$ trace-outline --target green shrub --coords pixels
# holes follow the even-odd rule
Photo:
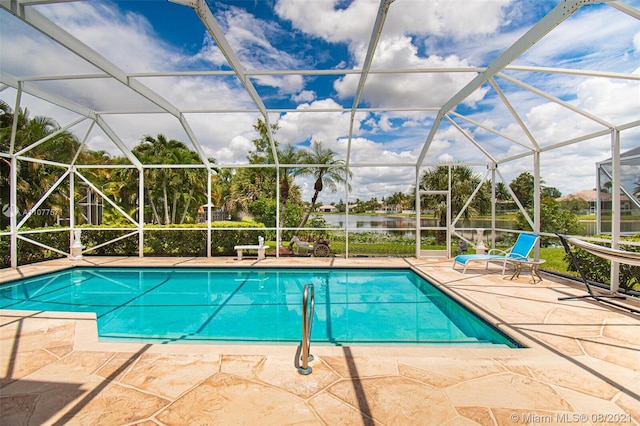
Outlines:
[[[87,255],[98,256],[138,256],[138,235],[134,234],[88,252]],[[80,226],[81,232],[81,241],[86,250],[125,235],[137,229],[133,227],[125,231],[105,229],[84,229]]]
[[[168,231],[164,225],[147,225],[144,231],[144,252],[145,256],[190,257],[203,257],[207,255],[207,224],[191,225],[171,225],[170,228],[203,228],[201,229],[186,229],[178,231]],[[138,256],[138,233],[126,236],[137,229],[132,226],[124,230],[113,230],[105,226],[89,229],[78,227],[82,232],[81,240],[87,255],[92,256]],[[250,229],[225,230],[221,227],[246,228],[257,228],[265,225],[246,220],[239,222],[212,222],[211,237],[211,256],[226,256],[235,255],[234,246],[240,244],[257,244],[259,235],[269,239],[266,230]],[[22,265],[65,257],[64,255],[18,239],[18,265]],[[28,238],[68,253],[70,242],[70,234],[68,229],[53,227],[47,227],[45,232],[24,235]],[[0,267],[10,267],[10,236],[1,236],[0,241]],[[118,240],[102,246],[106,241]]]
[[[62,254],[39,246],[23,240],[18,239],[17,245],[18,257],[18,266],[22,265],[65,257]],[[49,227],[47,232],[26,234],[25,237],[42,244],[64,251],[68,250],[70,240],[69,233],[61,229],[55,232],[57,227]],[[3,236],[0,240],[0,267],[10,267],[10,236]]]

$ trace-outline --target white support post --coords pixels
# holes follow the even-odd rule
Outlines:
[[[280,206],[281,199],[280,186],[280,167],[276,166],[276,253],[275,255],[277,260],[279,258],[279,254],[280,250],[279,249],[281,245],[281,229]],[[286,213],[286,207],[285,209],[285,215]]]
[[[348,227],[349,219],[349,212],[350,214],[349,204],[350,192],[348,183],[345,186],[345,200],[346,198],[345,210],[345,258],[349,259],[349,225]],[[350,170],[348,165],[344,173],[346,174],[345,178],[348,179],[349,174]]]
[[[540,151],[535,151],[533,154],[534,165],[533,163],[534,175],[534,219],[534,226],[533,230],[536,235],[540,235],[541,205],[540,160]],[[538,261],[540,253],[540,240],[538,240],[535,245],[534,250],[534,259]]]
[[[416,170],[415,181],[415,206],[416,228],[416,258],[420,258],[421,238],[421,222],[420,199],[420,192],[419,183],[420,170],[418,165],[415,170]]]
[[[212,256],[211,249],[211,199],[212,181],[211,183],[212,175],[212,170],[208,170],[207,173],[207,217],[207,235],[206,240],[207,248],[206,252],[207,254],[207,258],[210,258]]]
[[[15,269],[18,265],[17,236],[17,216],[18,212],[17,203],[17,159],[12,153],[11,155],[10,191],[10,197],[8,210],[10,222],[10,240],[11,252],[10,256],[11,260],[11,267]]]
[[[448,193],[446,197],[447,206],[446,227],[446,242],[447,258],[449,258],[451,253],[451,224],[452,208],[451,204],[452,182],[452,165],[448,165]]]
[[[71,257],[74,243],[75,219],[75,199],[74,195],[75,191],[75,166],[71,166],[69,176],[69,225],[70,229],[69,236],[69,245],[70,249],[69,254]]]
[[[617,129],[613,129],[611,134],[612,164],[612,176],[613,174],[612,184],[612,248],[618,249],[619,245],[621,220],[621,194],[620,184],[621,182],[620,157],[620,131]],[[619,289],[619,281],[620,263],[611,261],[610,291],[615,294]]]
[[[139,175],[138,202],[138,257],[141,258],[144,256],[144,208],[145,204],[144,195],[144,168],[140,165],[138,169]]]
[[[600,163],[596,163],[596,204],[595,208],[596,212],[596,234],[602,234],[601,219],[602,221],[601,210],[602,203],[601,196],[601,184],[600,167]]]
[[[18,213],[17,198],[17,160],[15,156],[15,143],[17,132],[18,121],[22,92],[22,83],[19,83],[15,101],[14,115],[13,120],[11,133],[9,150],[11,166],[10,173],[10,195],[8,211],[10,222],[10,261],[12,269],[18,267],[18,253],[17,246],[18,236],[17,217]]]
[[[492,215],[491,226],[492,230],[491,232],[490,247],[495,248],[496,226],[496,173],[497,163],[493,163],[490,165],[491,171],[491,180],[492,184],[491,187],[492,195],[491,193],[492,206],[491,217]]]

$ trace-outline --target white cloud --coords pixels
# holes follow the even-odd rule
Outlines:
[[[391,4],[390,11],[385,27],[386,33],[401,34],[426,34],[444,36],[461,39],[480,34],[492,34],[505,24],[504,18],[505,8],[512,3],[512,0],[489,0],[481,1],[451,0],[436,0],[427,2],[398,1]]]
[[[504,8],[509,4],[509,0],[497,0],[468,2],[444,0],[427,2],[395,2],[391,4],[383,32],[374,57],[373,68],[383,69],[402,68],[457,67],[469,67],[467,60],[451,54],[444,56],[433,55],[426,57],[418,54],[418,47],[414,44],[413,35],[445,35],[460,40],[478,34],[490,34],[497,30],[503,22]],[[320,37],[332,43],[347,43],[356,68],[361,67],[365,57],[367,44],[370,38],[378,3],[366,0],[356,0],[345,8],[340,8],[337,1],[305,2],[294,0],[282,0],[277,3],[276,11],[282,18],[290,20],[293,26],[301,31]],[[390,105],[403,106],[440,106],[468,82],[476,74],[453,73],[441,74],[369,75],[362,101],[372,107],[382,107]],[[354,96],[359,80],[359,75],[348,75],[337,80],[334,87],[341,98],[348,98]],[[465,100],[471,106],[483,97],[485,90],[478,90]]]
[[[434,0],[427,2],[400,1],[391,3],[385,25],[385,33],[393,35],[424,33],[426,27],[430,34],[451,36],[455,38],[463,38],[473,34],[488,34],[493,32],[503,24],[504,9],[513,0],[490,0],[469,2],[465,0]],[[291,21],[294,27],[309,34],[323,38],[331,42],[352,42],[363,43],[368,42],[371,36],[372,26],[377,13],[379,2],[368,0],[355,0],[345,8],[339,7],[338,0],[315,2],[301,2],[297,0],[279,0],[275,9],[280,17]]]
[[[281,18],[291,21],[293,27],[308,34],[319,37],[331,42],[365,41],[370,37],[371,29],[371,24],[375,19],[379,2],[367,0],[355,0],[346,8],[336,8],[338,0],[326,1],[316,1],[280,0],[276,3],[275,11]]]
[[[474,77],[476,73],[467,73],[454,72],[450,73],[432,73],[418,74],[414,73],[396,74],[372,74],[368,76],[363,98],[364,102],[373,107],[387,107],[391,106],[410,107],[439,107],[448,100]],[[380,43],[373,68],[379,69],[434,68],[467,68],[469,64],[453,55],[444,58],[433,55],[427,58],[419,57],[416,48],[409,37],[402,37]],[[359,76],[351,74],[337,80],[334,86],[339,96],[345,98],[353,96],[359,83]],[[469,105],[473,105],[485,95],[487,89],[480,89],[469,96],[464,102]]]
[[[297,103],[307,103],[312,101],[316,99],[316,95],[314,91],[310,90],[304,90],[292,96],[292,100]]]
[[[383,114],[378,122],[378,125],[382,131],[387,132],[392,130],[393,128],[392,124],[389,120],[389,119],[388,115],[384,114]]]
[[[408,168],[400,173],[398,167],[378,167],[374,168],[353,168],[352,188],[350,196],[350,200],[354,200],[359,197],[362,200],[368,200],[375,196],[379,200],[396,192],[409,193],[415,181],[415,169]],[[327,197],[327,199],[336,200],[340,198],[344,198],[344,193]]]
[[[605,119],[617,125],[623,124],[638,119],[638,111],[640,107],[640,82],[636,81],[615,81],[610,79],[598,78],[590,78],[579,85],[577,89],[577,95],[580,100],[580,106],[589,112]],[[640,75],[639,68],[635,73]]]
[[[454,162],[454,158],[451,154],[445,153],[438,157],[438,162],[443,163],[452,163]]]
[[[176,50],[158,38],[148,20],[139,14],[129,13],[123,13],[111,3],[76,2],[60,5],[54,5],[41,8],[43,14],[70,33],[126,71],[133,72],[153,71],[164,70],[181,61],[181,56]]]
[[[225,38],[234,50],[239,62],[245,70],[260,69],[295,69],[301,67],[301,61],[294,55],[275,47],[269,40],[282,37],[285,30],[276,23],[255,17],[243,9],[232,6],[225,9],[215,10],[217,19],[225,33]],[[279,76],[269,75],[260,75],[251,77],[256,84],[279,89],[283,94],[293,94],[299,92],[303,89],[303,78],[298,75]],[[219,67],[226,67],[229,63],[211,37],[207,34],[201,51],[197,56],[208,61]]]
[[[415,163],[416,157],[412,152],[397,152],[389,150],[386,144],[377,142],[364,138],[358,137],[351,140],[352,151],[351,162],[355,164],[360,163],[375,163],[382,164],[405,163]]]
[[[228,145],[224,145],[216,150],[210,150],[217,163],[224,164],[230,164],[237,163],[240,158],[244,159],[246,156],[248,151],[254,149],[252,141],[246,137],[241,135],[234,136]]]
[[[283,144],[290,144],[295,145],[306,141],[319,140],[327,144],[335,144],[338,139],[345,136],[348,132],[350,119],[350,113],[346,112],[288,112],[279,119],[278,124],[280,128],[276,136],[279,142]],[[324,99],[315,101],[309,104],[303,104],[299,105],[298,109],[303,110],[311,110],[314,108],[340,108],[340,105],[330,99]],[[359,132],[359,120],[356,120],[354,127],[354,132]],[[358,113],[358,118],[364,118],[366,114],[362,113]]]

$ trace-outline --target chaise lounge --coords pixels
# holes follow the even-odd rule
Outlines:
[[[529,254],[540,237],[536,235],[527,233],[521,233],[518,237],[514,245],[505,251],[494,249],[490,250],[487,254],[471,254],[459,255],[454,258],[453,269],[459,264],[464,265],[463,272],[464,274],[470,263],[477,262],[485,262],[485,268],[488,269],[489,262],[502,262],[502,273],[504,276],[507,262],[511,260],[520,261],[527,261]]]

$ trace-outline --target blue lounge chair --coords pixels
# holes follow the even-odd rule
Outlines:
[[[465,273],[468,265],[473,262],[485,262],[487,270],[490,262],[502,262],[502,274],[504,274],[508,260],[527,260],[529,255],[539,238],[536,234],[522,233],[518,237],[514,245],[505,251],[494,249],[490,250],[487,254],[471,254],[459,255],[454,258],[453,269],[455,269],[457,263],[464,266],[463,273]]]

